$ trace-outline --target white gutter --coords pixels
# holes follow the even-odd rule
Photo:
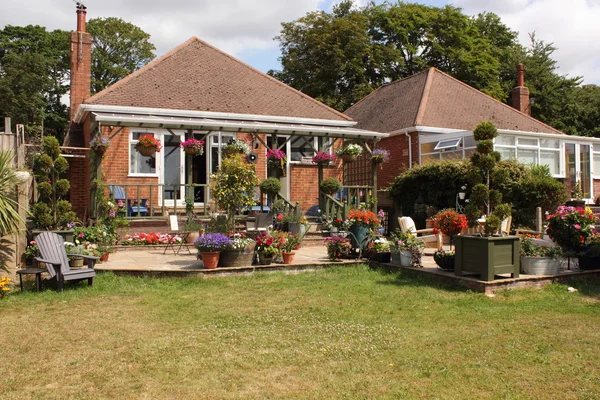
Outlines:
[[[332,135],[341,135],[336,137],[342,137],[346,136],[356,138],[386,138],[388,134],[350,128],[336,127],[325,127],[301,125],[284,125],[264,123],[258,123],[253,121],[233,122],[222,120],[205,120],[183,119],[167,118],[169,119],[157,118],[154,120],[149,120],[143,117],[129,115],[109,114],[94,114],[96,121],[119,126],[146,126],[164,128],[181,129],[182,126],[189,127],[194,127],[199,129],[208,128],[219,130],[227,128],[231,131],[250,132],[263,132],[270,131],[282,133],[304,133],[308,134],[315,133],[325,136]]]
[[[197,118],[227,119],[230,120],[248,120],[272,122],[320,125],[330,126],[349,127],[355,126],[358,123],[354,121],[342,121],[323,119],[301,118],[294,117],[276,116],[231,113],[200,111],[155,108],[135,107],[130,107],[106,105],[81,104],[78,109],[73,122],[80,123],[83,121],[86,112],[106,112],[124,114],[141,114],[180,117]]]
[[[565,141],[589,142],[600,143],[600,138],[588,137],[582,136],[578,136],[563,134],[557,134],[537,132],[532,132],[511,130],[499,129],[498,130],[499,133],[512,136],[526,136],[540,138],[550,138]]]
[[[409,165],[408,169],[412,169],[412,138],[408,132],[404,132],[404,134],[408,139],[408,149],[409,161]]]

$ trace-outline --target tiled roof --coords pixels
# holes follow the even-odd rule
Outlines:
[[[430,68],[425,71],[407,78],[382,86],[344,112],[358,122],[357,128],[389,133],[402,129],[417,126],[471,130],[479,123],[486,120],[495,124],[500,129],[559,134],[563,133],[533,118],[434,68]]]
[[[86,100],[85,103],[92,104],[207,111],[246,114],[265,115],[350,121],[349,117],[257,70],[193,36],[181,45],[128,76]]]

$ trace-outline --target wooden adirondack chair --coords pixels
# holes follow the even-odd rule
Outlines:
[[[82,257],[88,260],[88,267],[76,270],[71,270],[69,264],[68,256],[67,256],[64,244],[64,239],[58,234],[51,232],[41,232],[35,239],[38,246],[41,257],[35,257],[38,262],[46,264],[48,272],[51,278],[56,278],[58,289],[62,292],[64,281],[88,279],[88,286],[92,286],[94,278],[96,274],[94,268],[95,261],[100,257],[82,255]]]

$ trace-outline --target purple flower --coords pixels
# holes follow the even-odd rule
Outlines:
[[[232,240],[227,235],[220,233],[212,233],[199,237],[194,243],[195,247],[201,252],[216,252],[224,250],[232,245]]]
[[[74,223],[76,222],[69,222],[71,223],[67,223],[67,225],[66,225],[68,229],[70,229],[74,228],[76,224]]]

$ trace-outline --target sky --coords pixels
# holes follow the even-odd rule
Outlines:
[[[338,0],[166,0],[83,0],[88,9],[88,19],[100,17],[119,17],[138,26],[151,35],[151,42],[157,47],[157,55],[161,55],[191,37],[196,36],[264,72],[280,68],[278,43],[272,39],[281,31],[281,22],[289,22],[319,9],[329,11]],[[529,33],[535,32],[537,38],[553,44],[559,49],[553,54],[559,65],[558,73],[570,76],[582,76],[585,83],[600,84],[600,18],[600,0],[410,0],[424,4],[438,6],[449,4],[462,8],[467,15],[475,15],[484,11],[497,13],[504,23],[519,34],[519,40],[524,46],[529,44]],[[56,29],[73,30],[76,26],[75,4],[73,0],[3,0],[0,16],[0,28],[9,25],[25,26],[31,24],[43,25],[50,30]],[[367,0],[354,0],[359,5],[367,4]]]

